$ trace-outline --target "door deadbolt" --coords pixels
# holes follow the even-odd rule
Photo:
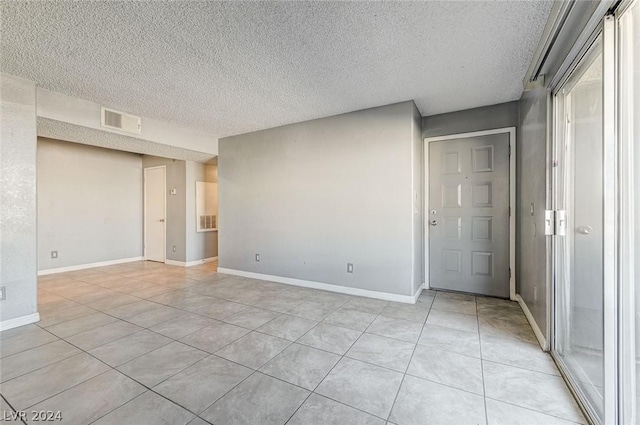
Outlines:
[[[437,221],[435,220],[431,220],[430,223],[431,226],[435,226],[437,225]]]

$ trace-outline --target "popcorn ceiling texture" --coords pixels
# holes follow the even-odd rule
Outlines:
[[[522,80],[538,42],[553,1],[546,1],[392,2],[1,2],[1,71],[35,81],[38,86],[133,113],[212,133],[221,137],[413,99],[424,116],[516,100],[522,94]]]

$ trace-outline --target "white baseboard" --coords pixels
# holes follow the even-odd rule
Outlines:
[[[27,315],[8,320],[0,321],[0,331],[3,331],[30,324],[33,323],[38,322],[40,319],[39,313],[35,313],[33,314]]]
[[[41,270],[37,272],[38,276],[48,275],[53,274],[65,272],[81,270],[91,268],[107,266],[139,261],[143,261],[145,257],[139,256],[141,257],[133,257],[122,259],[106,261],[72,266],[56,268]]]
[[[214,261],[218,259],[217,255],[216,257],[212,257],[204,259],[187,262],[184,262],[172,260],[165,260],[165,264],[169,265],[185,267],[189,267],[203,264],[208,263]]]
[[[528,307],[523,299],[520,294],[516,294],[515,299],[519,304],[532,328],[537,339],[541,347],[544,351],[548,351],[547,341],[543,333],[539,327]]]
[[[414,295],[402,295],[363,289],[331,284],[285,277],[257,273],[231,269],[223,268],[218,267],[218,273],[226,274],[269,281],[303,287],[323,290],[351,295],[366,297],[390,301],[400,302],[404,303],[415,304],[423,288],[422,284]]]

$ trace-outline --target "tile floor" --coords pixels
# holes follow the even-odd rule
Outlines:
[[[41,322],[0,333],[0,417],[8,418],[13,411],[27,411],[27,424],[32,411],[60,411],[64,424],[306,424],[338,424],[565,425],[586,423],[550,357],[541,351],[518,304],[502,300],[425,290],[416,305],[407,305],[217,274],[215,263],[186,269],[146,261],[40,277],[39,288]]]

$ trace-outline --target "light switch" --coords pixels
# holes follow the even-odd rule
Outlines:
[[[177,194],[177,190],[176,188],[172,188],[171,190],[170,188],[170,193],[171,195],[175,195]]]

